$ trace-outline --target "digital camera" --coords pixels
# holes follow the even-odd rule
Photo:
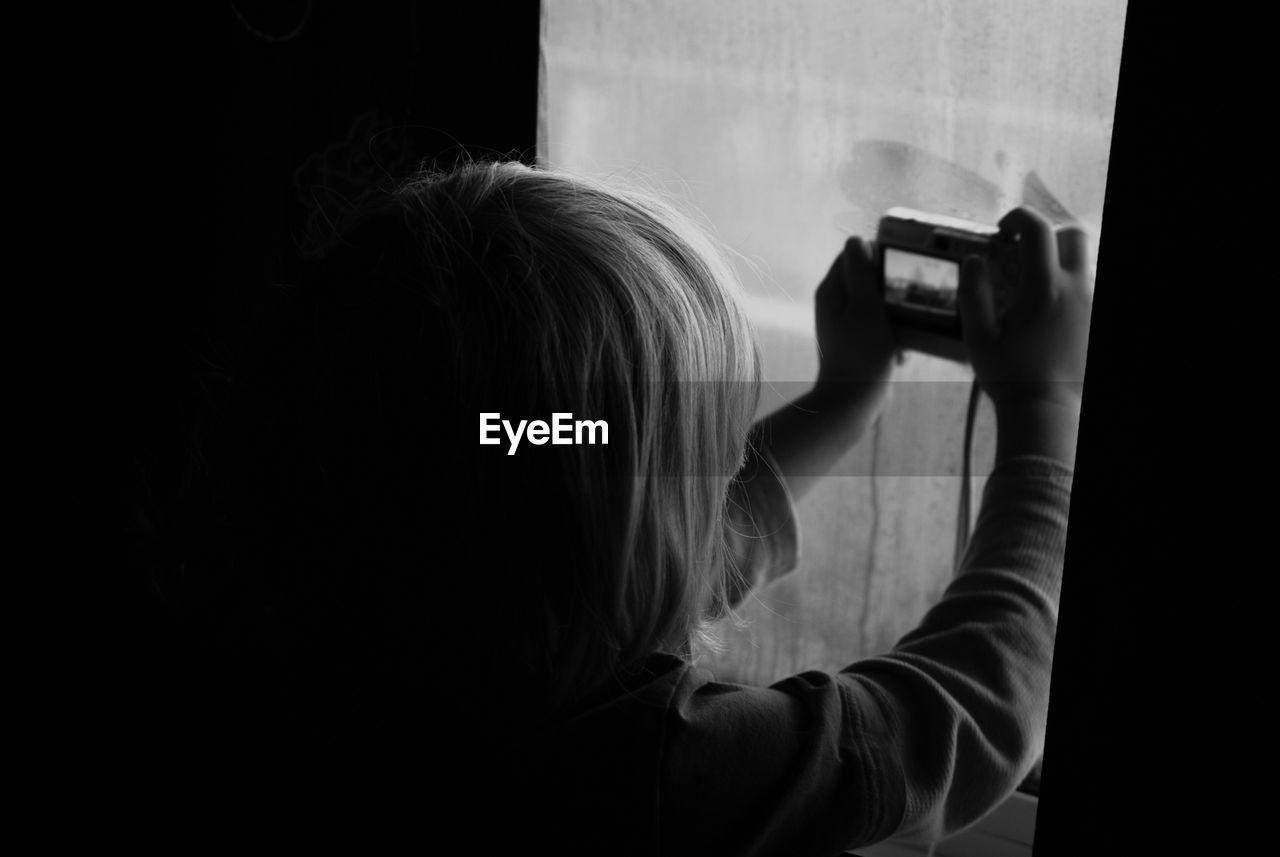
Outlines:
[[[907,208],[892,208],[879,222],[876,251],[883,299],[900,345],[905,348],[960,362],[968,362],[958,305],[958,292],[961,262],[969,255],[989,256],[999,232],[997,227],[952,217],[928,213]]]

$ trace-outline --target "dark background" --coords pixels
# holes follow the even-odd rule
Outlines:
[[[100,79],[102,128],[121,136],[112,142],[122,149],[109,168],[123,180],[120,194],[106,198],[100,220],[131,223],[130,241],[114,246],[120,269],[134,275],[123,293],[131,306],[121,338],[128,367],[125,404],[133,455],[162,467],[172,452],[174,419],[182,420],[215,366],[228,333],[258,304],[271,283],[289,281],[307,237],[307,219],[315,203],[331,208],[369,182],[401,174],[423,159],[448,163],[459,157],[512,156],[532,163],[536,137],[538,6],[533,2],[504,4],[502,11],[465,4],[311,4],[235,2],[173,12],[163,20],[140,20],[131,32],[108,31],[120,47]]]
[[[144,474],[159,508],[179,477],[184,429],[215,382],[223,341],[272,281],[289,277],[304,235],[307,206],[297,179],[320,175],[332,187],[385,167],[397,147],[428,158],[509,153],[531,161],[536,137],[537,4],[316,8],[293,39],[308,6],[239,3],[142,11],[101,9],[63,25],[31,72],[54,123],[38,126],[53,163],[34,170],[52,210],[33,215],[54,288],[56,337],[40,344],[69,363],[44,382],[59,419],[46,440],[66,469],[39,458],[44,489],[31,502],[50,530],[38,555],[57,591],[21,659],[38,664],[32,707],[40,723],[16,736],[37,762],[20,780],[55,837],[149,845],[201,840],[201,831],[181,828],[174,806],[234,792],[236,783],[209,783],[173,762],[174,749],[201,738],[175,701],[184,665],[134,553],[136,487]],[[1129,5],[1115,127],[1037,838],[1036,854],[1134,854],[1223,850],[1267,827],[1241,776],[1243,762],[1270,776],[1271,718],[1259,714],[1274,671],[1253,666],[1265,634],[1268,555],[1258,548],[1275,430],[1264,372],[1268,316],[1241,292],[1275,283],[1263,182],[1270,173],[1250,22],[1214,16],[1195,4]],[[389,144],[342,148],[365,135]]]
[[[256,794],[258,775],[222,764],[228,725],[218,710],[199,711],[204,671],[152,586],[153,563],[172,559],[164,535],[191,451],[186,438],[193,421],[222,394],[231,338],[277,284],[295,273],[313,210],[337,204],[368,182],[403,174],[418,162],[506,156],[532,162],[536,144],[539,13],[537,2],[489,4],[238,2],[150,9],[102,8],[67,16],[49,73],[57,83],[43,99],[68,129],[55,143],[56,175],[79,186],[51,250],[64,307],[76,306],[73,325],[58,324],[73,386],[50,381],[50,399],[73,399],[55,447],[74,447],[93,463],[86,470],[73,463],[58,483],[87,525],[84,539],[53,532],[59,596],[44,634],[57,664],[42,680],[41,718],[33,796],[55,813],[57,834],[168,847],[222,841],[243,799],[289,802],[289,795]],[[62,570],[83,572],[63,587]]]
[[[1271,295],[1246,285],[1276,280],[1255,229],[1268,234],[1275,216],[1263,187],[1275,167],[1251,127],[1264,96],[1260,22],[1221,15],[1199,3],[1151,4],[1129,2],[1105,207],[1037,830],[1035,854],[1228,853],[1266,838],[1261,782],[1270,781],[1275,727],[1259,700],[1271,685],[1268,600],[1261,596],[1273,561],[1266,536],[1276,423],[1267,416]]]

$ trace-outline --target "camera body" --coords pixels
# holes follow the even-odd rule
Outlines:
[[[997,227],[957,218],[898,207],[889,210],[879,223],[876,252],[883,301],[900,345],[905,348],[964,363],[968,362],[957,301],[961,263],[969,255],[989,256],[1000,232]],[[1002,302],[997,295],[997,313]]]

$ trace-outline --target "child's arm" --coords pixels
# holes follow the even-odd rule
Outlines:
[[[898,351],[878,290],[872,254],[858,238],[849,239],[816,292],[815,311],[820,360],[819,377],[811,390],[758,422],[752,430],[746,463],[728,492],[725,531],[729,563],[739,574],[729,576],[729,603],[735,606],[749,591],[792,570],[798,563],[799,537],[794,514],[794,502],[831,469],[877,418],[886,398]]]
[[[769,452],[784,478],[793,498],[799,499],[840,460],[878,416],[887,396],[898,350],[877,286],[873,255],[861,239],[850,238],[830,269],[815,295],[816,328],[820,359],[818,378],[812,390],[758,422],[752,432],[752,443]]]
[[[907,794],[896,834],[931,842],[975,820],[1006,797],[1029,771],[1043,749],[1053,651],[1090,316],[1092,285],[1084,263],[1084,232],[1068,229],[1055,234],[1048,220],[1028,209],[1016,209],[1000,221],[1017,277],[1015,297],[1004,319],[997,318],[986,262],[976,257],[965,261],[959,295],[967,350],[979,380],[995,404],[998,436],[996,466],[988,482],[978,523],[957,575],[938,604],[885,656],[854,664],[845,671],[877,699],[887,741],[902,765],[884,779]]]
[[[850,238],[815,293],[816,328],[820,358],[819,376],[811,390],[758,422],[753,428],[745,466],[730,489],[726,513],[726,539],[730,566],[739,573],[729,577],[729,603],[735,605],[751,590],[792,570],[798,563],[799,540],[793,504],[829,471],[877,418],[886,399],[898,351],[878,290],[872,254],[862,240]]]
[[[976,260],[965,263],[959,293],[967,348],[980,381],[996,403],[998,436],[997,463],[987,483],[981,512],[957,577],[919,625],[884,656],[859,661],[835,673],[810,671],[786,679],[766,689],[717,684],[692,675],[676,696],[671,727],[665,737],[668,828],[691,853],[742,842],[740,853],[827,854],[897,835],[930,842],[970,824],[1005,798],[1030,770],[1043,747],[1072,478],[1091,298],[1079,231],[1054,234],[1046,219],[1020,209],[1000,221],[1019,258],[1018,290],[1008,316],[997,321],[985,265]]]

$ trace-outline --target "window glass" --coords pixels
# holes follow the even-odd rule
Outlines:
[[[1117,0],[1075,0],[1065,3],[916,0],[650,0],[639,4],[592,0],[544,0],[544,97],[540,158],[549,165],[591,175],[622,174],[656,187],[696,213],[734,253],[765,359],[765,411],[806,389],[817,368],[812,317],[813,293],[848,234],[873,237],[879,217],[896,204],[992,224],[1033,187],[1044,187],[1089,230],[1097,250],[1126,4]],[[835,669],[889,647],[919,620],[952,577],[966,406],[972,374],[964,365],[911,353],[880,423],[801,504],[802,564],[796,572],[757,593],[741,610],[746,627],[725,626],[726,652],[705,661],[722,679],[764,684],[805,669]],[[985,406],[979,414],[974,443],[975,499],[994,453],[993,419]]]

